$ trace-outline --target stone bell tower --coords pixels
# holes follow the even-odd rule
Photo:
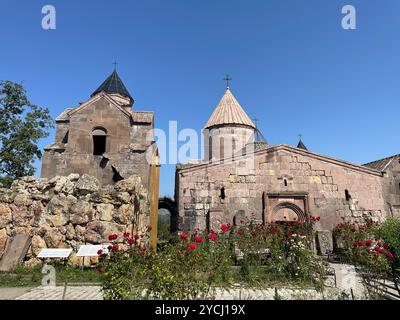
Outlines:
[[[88,100],[72,108],[65,109],[56,119],[56,132],[55,143],[48,145],[43,156],[41,176],[48,178],[58,175],[65,176],[71,173],[88,174],[96,177],[102,185],[110,184],[135,174],[141,176],[144,187],[148,185],[149,173],[149,164],[146,159],[146,151],[154,145],[152,131],[154,124],[154,116],[152,112],[133,111],[134,99],[125,86],[115,69],[110,76],[93,92]]]

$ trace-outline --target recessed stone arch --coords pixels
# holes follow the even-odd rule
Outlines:
[[[306,222],[307,220],[307,216],[300,207],[299,208],[296,204],[289,202],[284,202],[277,204],[273,209],[271,215],[268,220],[272,221],[289,222],[297,221]]]
[[[170,230],[172,234],[178,230],[178,214],[175,201],[167,197],[163,197],[159,199],[159,206],[158,204],[159,209],[165,209],[169,211],[170,215]]]
[[[298,219],[302,222],[308,222],[309,220],[308,216],[309,212],[308,205],[308,193],[304,192],[289,192],[273,193],[269,193],[263,192],[263,221],[268,223],[279,220],[281,221],[285,221],[284,216],[291,217],[291,220]]]

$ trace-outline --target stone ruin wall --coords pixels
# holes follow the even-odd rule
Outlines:
[[[101,186],[97,179],[88,175],[71,174],[68,176],[58,176],[51,179],[27,177],[14,181],[10,189],[0,188],[0,259],[13,236],[20,234],[30,234],[32,242],[25,259],[25,266],[33,266],[40,263],[36,256],[42,248],[74,248],[69,260],[69,264],[78,265],[82,262],[75,254],[82,244],[107,244],[110,233],[138,232],[144,229],[147,224],[148,192],[142,185],[140,177],[132,176],[113,185]],[[97,264],[97,256],[90,259],[85,259],[85,264]]]
[[[379,172],[340,162],[324,160],[312,154],[300,151],[294,153],[283,146],[256,153],[254,160],[254,169],[249,170],[247,164],[243,161],[237,161],[226,164],[209,164],[198,166],[183,166],[178,170],[176,190],[179,215],[179,224],[186,229],[195,228],[206,228],[208,219],[212,223],[215,218],[206,216],[209,210],[215,211],[220,223],[232,223],[235,215],[240,214],[258,219],[263,221],[263,193],[289,194],[301,192],[307,194],[309,211],[312,215],[321,216],[321,221],[315,226],[319,230],[332,230],[334,226],[343,221],[342,217],[349,221],[362,222],[367,218],[379,221],[385,220],[386,215],[383,194],[383,181],[382,176]],[[226,198],[220,199],[221,187],[224,187]],[[351,198],[348,202],[345,197],[345,190],[349,191]]]
[[[50,148],[46,147],[42,160],[42,177],[49,178],[59,175],[66,176],[72,173],[88,174],[97,178],[101,185],[113,184],[115,171],[124,178],[134,175],[139,175],[144,186],[149,187],[149,180],[150,166],[146,159],[146,151],[149,147],[153,139],[151,133],[153,126],[153,114],[149,112],[131,112],[132,119],[112,105],[103,95],[95,100],[88,106],[74,113],[66,120],[56,120],[57,127],[55,143]],[[106,152],[102,155],[93,155],[93,140],[92,133],[95,128],[104,128],[107,133]]]

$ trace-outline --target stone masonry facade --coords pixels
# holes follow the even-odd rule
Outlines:
[[[320,230],[330,230],[343,219],[361,222],[368,218],[381,222],[386,216],[384,196],[383,176],[380,171],[334,159],[304,150],[283,145],[276,145],[249,154],[219,161],[177,166],[176,181],[176,196],[179,218],[179,227],[185,229],[204,228],[212,229],[223,223],[233,223],[246,217],[265,222],[300,219],[306,219],[308,215],[320,216],[321,220],[315,227]]]

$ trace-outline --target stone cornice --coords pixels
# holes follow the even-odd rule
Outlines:
[[[355,164],[323,155],[312,152],[305,150],[292,147],[284,144],[279,144],[281,145],[271,146],[264,149],[258,150],[252,153],[243,156],[239,156],[232,158],[232,161],[237,161],[252,157],[253,155],[258,156],[263,154],[267,154],[280,151],[285,151],[296,154],[315,159],[321,161],[350,169],[356,171],[364,173],[382,177],[383,176],[382,172],[360,165]],[[204,162],[200,164],[195,164],[177,165],[177,171],[181,173],[186,173],[192,171],[199,170],[223,164],[225,159],[214,162]]]

